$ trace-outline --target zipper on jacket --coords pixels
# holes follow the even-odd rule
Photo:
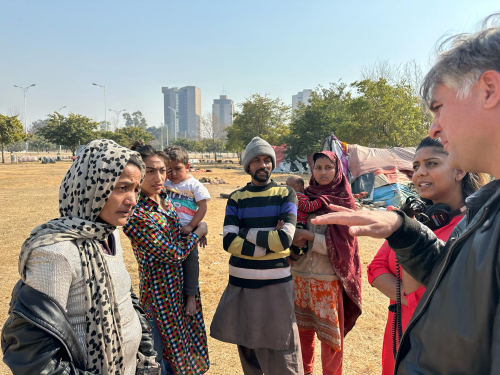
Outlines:
[[[439,273],[435,283],[428,295],[427,299],[425,300],[422,308],[418,315],[414,316],[411,320],[403,334],[400,341],[400,346],[398,349],[395,361],[394,374],[395,375],[397,374],[397,367],[400,362],[400,352],[399,350],[410,329],[414,326],[415,322],[419,319],[425,310],[430,299],[437,288],[437,287],[440,282],[445,270],[447,267],[453,251],[457,244],[462,242],[474,231],[480,226],[484,220],[489,210],[489,207],[485,207],[484,211],[481,217],[475,225],[465,232],[451,245],[442,267]]]
[[[60,341],[66,350],[70,358],[70,361],[73,362],[73,358],[71,353],[67,345],[59,337],[49,330],[41,325],[37,323],[33,320],[29,318],[23,313],[16,309],[15,309],[11,312],[14,312],[22,317],[37,327],[41,329],[57,339],[59,341]]]

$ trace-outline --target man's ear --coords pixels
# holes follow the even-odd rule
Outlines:
[[[186,167],[189,171],[190,167],[190,163],[187,163],[186,166]]]
[[[483,73],[478,82],[481,92],[481,96],[483,100],[483,109],[490,109],[494,108],[500,104],[500,73],[494,70],[490,70]]]

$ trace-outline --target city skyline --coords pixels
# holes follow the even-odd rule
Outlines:
[[[0,48],[4,53],[0,62],[0,113],[7,114],[12,110],[24,111],[23,92],[13,85],[24,87],[35,84],[27,94],[27,117],[29,122],[41,119],[61,108],[63,113],[79,113],[101,122],[105,117],[103,90],[91,84],[105,85],[108,122],[114,115],[109,109],[120,110],[125,107],[130,113],[141,110],[149,126],[158,127],[164,120],[163,100],[158,94],[158,87],[181,87],[196,85],[203,93],[201,100],[201,114],[211,113],[212,101],[226,91],[236,106],[255,93],[281,99],[291,106],[290,98],[300,90],[340,81],[348,83],[361,79],[362,67],[386,60],[397,66],[414,59],[425,73],[434,57],[436,44],[443,36],[472,31],[484,17],[499,10],[498,2],[487,0],[476,2],[465,0],[435,2],[427,0],[416,3],[382,0],[378,2],[362,1],[356,4],[321,1],[308,3],[277,0],[270,2],[231,2],[231,7],[217,7],[202,1],[157,3],[122,0],[118,8],[115,3],[73,2],[48,3],[26,0],[22,2],[4,2],[2,9],[8,15],[0,25]],[[169,21],[168,30],[184,30],[173,37],[165,29],[165,16]]]
[[[226,128],[232,125],[235,111],[234,101],[230,99],[227,95],[223,94],[225,95],[220,95],[218,99],[214,99],[212,106],[212,118],[217,121],[221,128],[221,130]]]
[[[174,139],[182,138],[198,140],[201,135],[201,89],[195,86],[186,86],[184,87],[162,87],[162,92],[164,96],[164,123],[168,129],[168,139]]]
[[[304,105],[308,105],[308,103],[312,90],[310,89],[305,89],[292,96],[292,111],[296,110],[298,107],[298,103],[303,103]]]

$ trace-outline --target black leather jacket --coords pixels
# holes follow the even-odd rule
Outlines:
[[[85,370],[85,356],[64,311],[59,304],[48,296],[19,281],[13,289],[8,318],[2,330],[1,341],[3,360],[10,369],[14,375],[33,374],[54,375],[58,374],[71,375],[90,375],[91,373]],[[142,339],[138,351],[148,357],[155,358],[156,352],[153,348],[153,342],[148,323],[141,308],[139,307],[137,298],[132,293],[132,301],[140,319],[142,330]],[[159,369],[146,367],[137,370],[137,375],[159,374]]]
[[[414,374],[500,374],[500,214],[500,181],[493,181],[484,187],[466,200],[468,211],[465,217],[455,228],[446,244],[436,238],[433,232],[414,220],[405,218],[403,226],[388,239],[389,244],[396,252],[400,263],[407,272],[427,288],[401,340],[395,366],[395,375]]]

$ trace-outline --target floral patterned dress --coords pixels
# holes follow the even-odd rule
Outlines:
[[[201,301],[199,293],[196,297],[197,312],[194,316],[190,317],[185,314],[183,289],[183,274],[182,263],[194,248],[199,239],[194,233],[181,237],[179,220],[175,208],[163,190],[160,197],[165,201],[166,210],[149,198],[142,194],[132,216],[124,228],[124,233],[130,238],[135,256],[138,262],[140,281],[140,298],[141,306],[146,310],[151,307],[161,333],[164,349],[163,357],[169,361],[175,374],[189,375],[194,374],[203,374],[208,370],[209,364],[206,333],[203,318]]]

